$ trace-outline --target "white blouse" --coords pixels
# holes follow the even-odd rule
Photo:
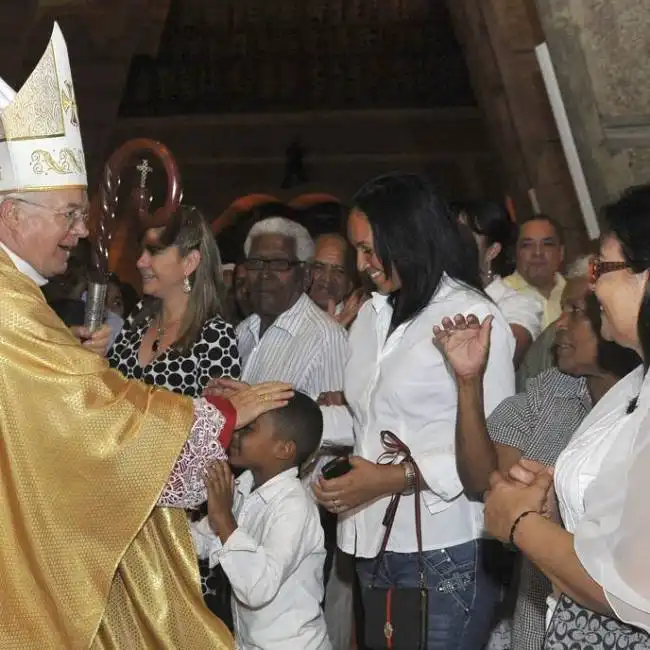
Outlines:
[[[643,379],[643,367],[640,366],[618,382],[606,393],[587,416],[557,460],[555,468],[555,485],[560,511],[565,528],[569,533],[574,533],[579,522],[585,514],[585,491],[598,474],[604,460],[625,432],[630,416],[626,414],[630,401],[638,395]]]
[[[463,543],[479,537],[483,529],[482,505],[466,497],[456,470],[455,439],[457,396],[456,384],[442,354],[432,342],[432,328],[448,316],[474,313],[481,321],[489,314],[494,315],[490,352],[485,381],[485,407],[487,415],[504,399],[514,393],[514,371],[513,366],[514,336],[495,304],[475,291],[445,277],[432,301],[415,319],[399,326],[386,338],[393,311],[387,297],[376,294],[362,308],[350,331],[349,340],[350,353],[345,372],[345,395],[349,407],[324,407],[324,441],[354,445],[354,454],[375,462],[384,451],[380,437],[381,430],[390,430],[409,446],[429,489],[422,493],[422,536],[424,550],[439,549]],[[339,517],[339,546],[345,552],[368,558],[376,556],[384,533],[382,522],[389,498],[381,498],[347,512]],[[400,502],[388,547],[389,551],[408,553],[417,551],[414,521],[414,496],[404,496]]]
[[[500,276],[495,276],[493,280],[485,289],[486,293],[497,304],[509,325],[518,325],[526,329],[534,340],[541,334],[544,311],[543,300],[531,293],[519,292],[507,286]]]
[[[598,475],[587,489],[584,498],[585,513],[575,531],[574,544],[577,555],[586,570],[603,589],[610,606],[621,620],[650,632],[650,563],[647,558],[650,544],[650,520],[648,502],[650,495],[650,379],[646,377],[641,389],[636,410],[630,415],[610,451],[604,459]]]

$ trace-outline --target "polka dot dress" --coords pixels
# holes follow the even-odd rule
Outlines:
[[[138,357],[141,341],[151,321],[134,324],[134,317],[130,316],[107,355],[110,365],[129,378],[139,379],[151,385],[159,386],[178,393],[192,397],[200,396],[203,390],[211,378],[226,377],[236,379],[240,378],[240,363],[235,332],[232,326],[219,317],[211,319],[205,323],[198,339],[187,354],[172,347],[168,348],[156,357],[145,367],[139,366]],[[141,303],[133,313],[139,313]]]
[[[233,326],[219,317],[208,320],[203,327],[198,339],[186,354],[172,347],[162,352],[145,367],[140,366],[138,359],[141,342],[151,320],[133,324],[142,306],[141,302],[129,318],[108,353],[109,364],[128,378],[133,378],[191,397],[200,396],[211,378],[223,377],[239,379],[241,372],[236,335]],[[210,571],[207,561],[200,563],[202,593],[209,608],[232,629],[232,621],[230,609],[230,590],[228,581],[218,567]]]

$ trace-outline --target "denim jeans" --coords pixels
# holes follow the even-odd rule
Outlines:
[[[474,540],[469,542],[449,548],[424,552],[425,574],[428,590],[428,637],[427,650],[480,650],[487,642],[499,593],[499,584],[486,569],[484,559],[486,544],[483,540]],[[386,552],[382,560],[375,583],[376,587],[418,587],[418,553],[402,553]],[[357,570],[364,595],[371,583],[375,563],[374,559],[357,559]]]

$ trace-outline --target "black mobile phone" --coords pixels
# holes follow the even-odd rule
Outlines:
[[[322,469],[322,476],[327,480],[339,477],[344,475],[351,471],[352,467],[349,461],[348,457],[337,457],[325,464]]]

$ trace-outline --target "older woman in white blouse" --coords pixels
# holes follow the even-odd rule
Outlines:
[[[426,181],[414,174],[391,174],[367,183],[357,194],[348,221],[348,237],[357,251],[357,269],[369,276],[377,290],[361,310],[350,332],[350,352],[345,375],[345,406],[324,406],[325,440],[355,445],[351,471],[343,477],[321,481],[313,487],[321,504],[339,515],[339,547],[345,552],[356,556],[364,603],[373,577],[373,558],[377,557],[385,530],[382,521],[392,494],[406,492],[411,468],[408,463],[377,464],[384,450],[380,432],[387,430],[397,435],[409,448],[425,482],[421,496],[422,542],[428,592],[428,634],[425,650],[477,650],[486,642],[498,588],[486,575],[482,562],[483,506],[465,496],[457,471],[454,446],[457,395],[455,382],[440,352],[430,344],[431,327],[447,314],[476,312],[494,317],[484,402],[488,412],[514,391],[513,363],[514,337],[500,312],[483,292],[475,253],[467,247],[454,215]],[[418,587],[419,580],[413,494],[402,496],[376,584],[381,587]]]
[[[594,262],[593,283],[603,311],[602,335],[638,352],[645,365],[624,378],[605,395],[582,425],[556,463],[555,478],[559,512],[566,529],[548,519],[553,501],[547,498],[552,482],[551,473],[523,465],[514,475],[524,483],[507,482],[495,475],[486,507],[488,530],[499,538],[513,542],[549,577],[556,587],[557,597],[551,604],[551,617],[545,648],[556,650],[606,650],[624,648],[643,650],[650,648],[650,594],[650,512],[647,504],[650,493],[650,383],[647,373],[650,355],[650,185],[630,190],[617,202],[606,208],[607,233],[602,240],[600,257]]]

